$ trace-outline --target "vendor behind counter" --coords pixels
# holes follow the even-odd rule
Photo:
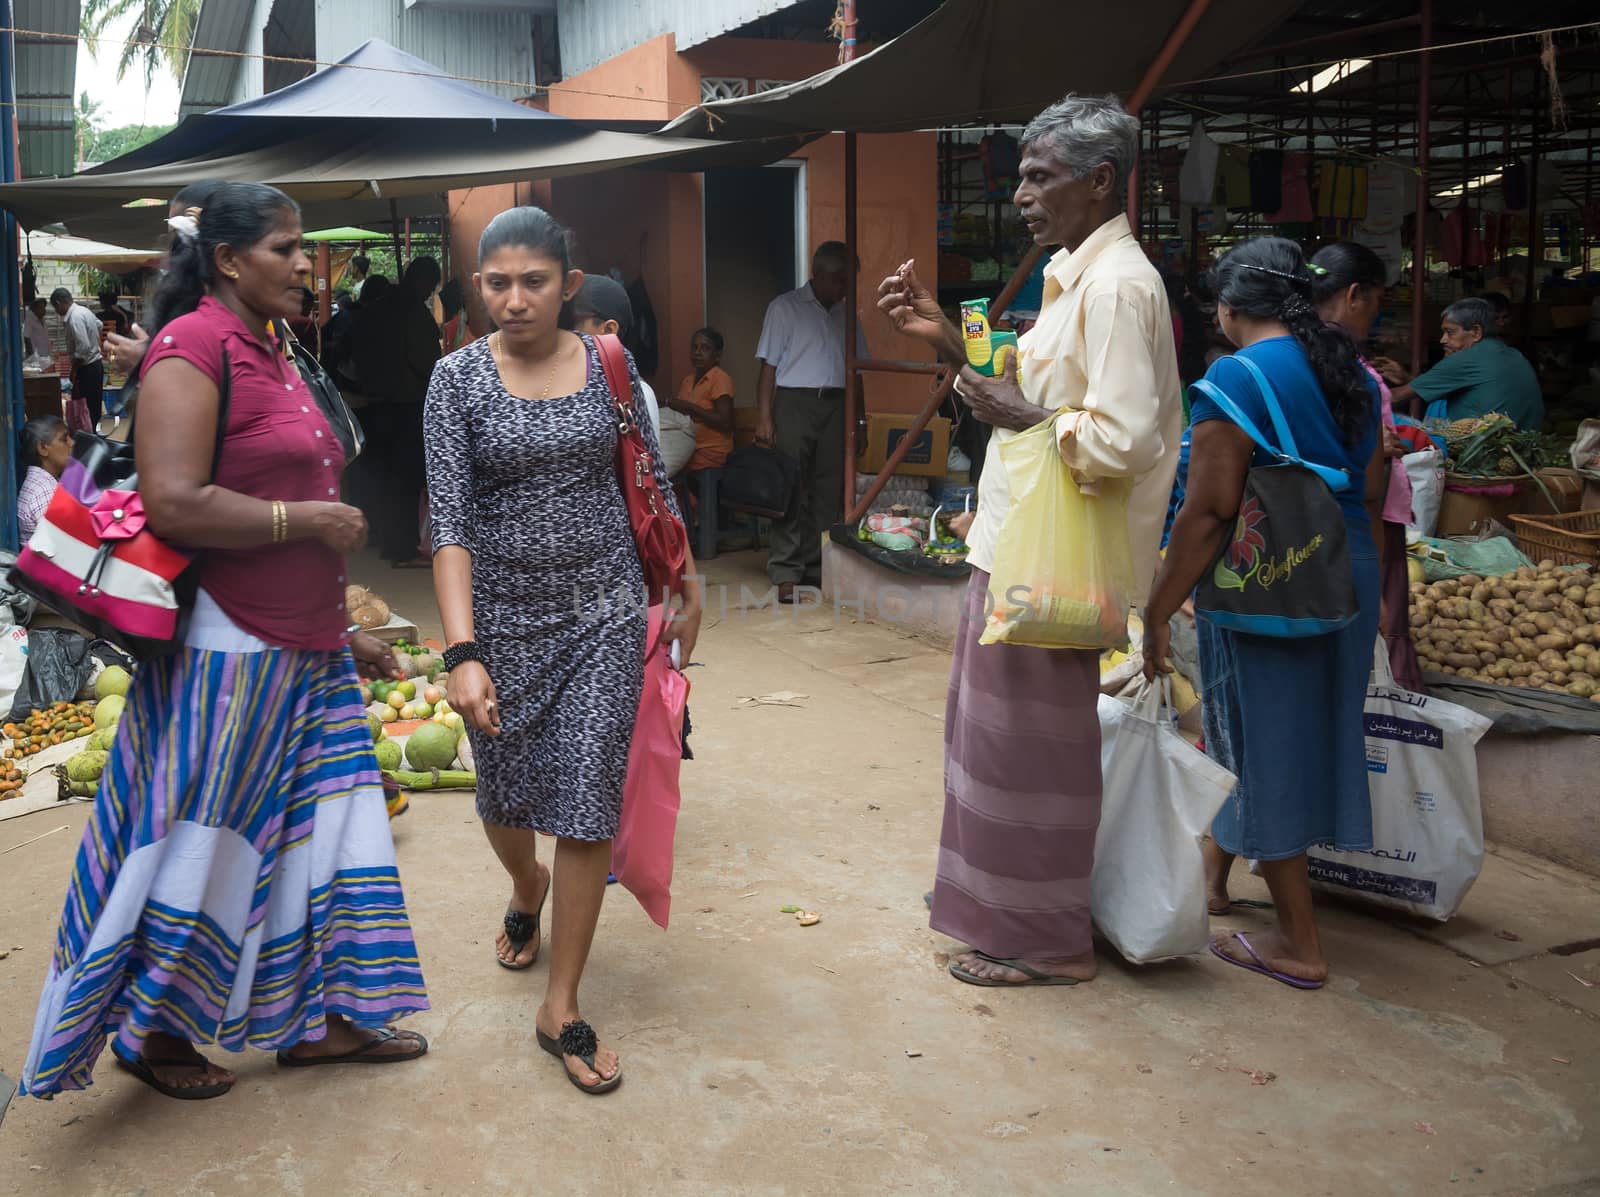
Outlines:
[[[1545,414],[1541,384],[1528,358],[1499,338],[1496,308],[1486,299],[1470,298],[1452,303],[1441,315],[1441,342],[1446,356],[1438,364],[1414,377],[1391,359],[1383,358],[1375,363],[1392,387],[1395,407],[1416,399],[1413,408],[1426,404],[1428,417],[1455,420],[1502,411],[1522,429],[1541,430]]]

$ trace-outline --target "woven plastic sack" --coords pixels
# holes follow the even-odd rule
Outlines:
[[[1490,537],[1476,541],[1459,539],[1423,537],[1430,550],[1422,559],[1425,580],[1430,583],[1444,579],[1456,578],[1468,573],[1489,577],[1511,573],[1524,566],[1533,565],[1532,561],[1518,550],[1512,541],[1504,537]]]
[[[1053,417],[999,445],[998,451],[1010,481],[1011,499],[994,555],[982,644],[1003,643],[1049,648],[1099,650],[1126,646],[1128,606],[1134,583],[1127,529],[1128,480],[1102,480],[1093,496],[1081,492],[1059,454]]]

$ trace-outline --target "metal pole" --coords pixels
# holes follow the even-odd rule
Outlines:
[[[856,55],[858,21],[856,0],[841,0],[839,9],[841,28],[840,48],[838,61],[842,64],[852,61]]]
[[[16,498],[18,491],[16,469],[18,438],[26,418],[22,369],[22,340],[18,225],[10,211],[0,212],[0,270],[4,276],[0,286],[0,355],[4,376],[4,403],[0,410],[0,533],[0,543],[13,552],[18,546]],[[16,109],[14,21],[11,0],[0,0],[0,64],[0,112],[5,113],[0,135],[0,181],[13,182],[19,178]]]
[[[1136,116],[1148,100],[1162,77],[1210,5],[1211,0],[1190,0],[1189,5],[1170,32],[1133,91],[1125,102],[1125,109]],[[1127,209],[1130,226],[1137,230],[1139,202],[1137,161],[1130,172],[1127,184]]]
[[[1421,372],[1423,363],[1424,294],[1426,278],[1426,230],[1430,194],[1429,183],[1431,75],[1431,54],[1428,49],[1432,44],[1433,0],[1420,0],[1420,45],[1416,124],[1418,171],[1414,227],[1412,281],[1413,305],[1411,328],[1411,367],[1413,375]]]
[[[847,257],[847,282],[845,330],[844,426],[844,454],[842,510],[849,514],[854,499],[857,455],[858,379],[859,369],[857,335],[859,292],[858,216],[857,207],[858,175],[857,134],[849,131],[845,136],[845,237]],[[855,58],[858,20],[856,0],[841,0],[839,12],[841,24],[839,63],[848,63]]]
[[[317,315],[319,320],[325,324],[331,313],[331,247],[327,241],[318,243],[316,261],[316,275]]]
[[[842,509],[849,513],[855,496],[857,447],[858,373],[860,366],[858,359],[857,328],[859,293],[859,266],[857,250],[858,226],[857,202],[858,178],[857,133],[848,131],[845,135],[845,237],[847,248],[847,283],[845,329],[844,459]],[[886,467],[884,477],[890,472]]]
[[[1528,209],[1529,233],[1528,260],[1522,324],[1522,336],[1525,343],[1531,340],[1534,306],[1538,298],[1539,270],[1543,263],[1543,225],[1544,213],[1539,204],[1540,124],[1544,72],[1536,67],[1533,73],[1532,120],[1530,131],[1531,140],[1528,179],[1529,192]]]

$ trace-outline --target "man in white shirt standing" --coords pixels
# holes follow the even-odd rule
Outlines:
[[[24,326],[25,357],[51,357],[51,352],[48,330],[43,322],[47,311],[47,302],[43,296],[37,296],[25,311]]]
[[[858,316],[846,312],[847,270],[851,268],[847,247],[842,242],[825,242],[815,251],[809,283],[772,301],[767,311],[756,355],[762,364],[758,390],[757,442],[770,444],[800,465],[800,495],[792,518],[774,523],[767,571],[783,603],[795,602],[795,586],[820,584],[821,536],[842,517],[844,452],[845,318],[857,318],[857,352],[864,357],[868,349]]]
[[[51,304],[65,324],[69,348],[73,361],[72,381],[74,395],[87,403],[92,423],[97,426],[102,416],[104,379],[104,368],[101,353],[102,321],[86,307],[74,303],[71,292],[65,288],[58,288],[51,294]]]

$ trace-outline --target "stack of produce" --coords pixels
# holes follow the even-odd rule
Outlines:
[[[1547,560],[1490,579],[1471,574],[1430,584],[1411,583],[1410,623],[1418,654],[1427,669],[1481,682],[1569,695],[1600,703],[1600,580],[1584,569],[1559,566]]]
[[[390,607],[382,598],[359,586],[349,585],[346,592],[346,608],[353,622],[368,630],[379,628],[389,623],[392,613]]]
[[[95,730],[95,702],[70,703],[62,702],[42,710],[35,710],[19,722],[6,723],[1,729],[10,742],[2,754],[9,762],[19,762],[57,744],[90,736]]]
[[[1546,462],[1543,438],[1538,431],[1519,431],[1515,422],[1501,412],[1430,425],[1430,430],[1443,435],[1446,441],[1449,470],[1457,474],[1479,477],[1505,477],[1532,474]]]
[[[125,703],[125,698],[130,682],[128,673],[116,666],[103,672],[94,684],[98,701],[92,705],[92,729],[84,750],[71,757],[57,770],[63,794],[81,798],[92,797],[97,792],[101,777],[108,761]]]
[[[451,789],[476,789],[477,782],[471,750],[461,715],[450,707],[446,695],[447,675],[434,671],[435,684],[418,691],[416,681],[378,682],[363,687],[363,696],[372,699],[368,712],[379,769],[388,777],[407,790]],[[421,720],[405,737],[404,745],[389,736],[392,724]]]

